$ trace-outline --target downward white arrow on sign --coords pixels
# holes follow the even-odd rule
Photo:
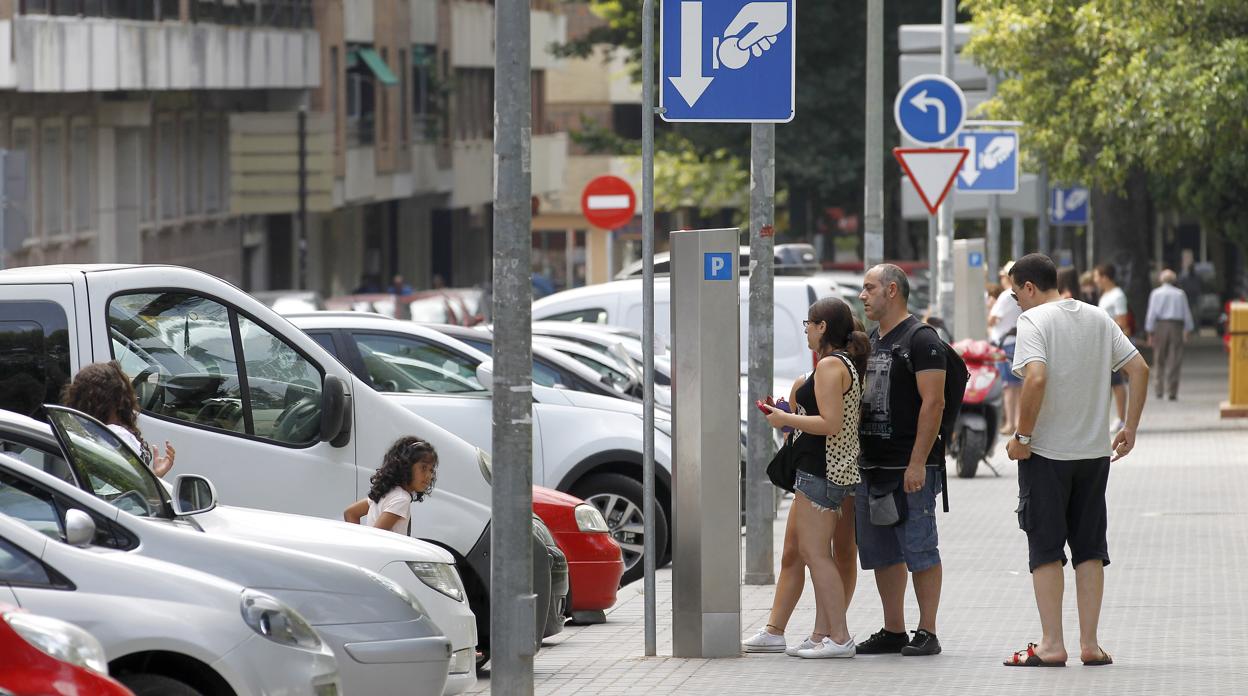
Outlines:
[[[681,72],[679,76],[669,78],[679,93],[692,108],[711,83],[714,78],[702,76],[702,38],[703,13],[702,1],[681,1],[681,54],[680,58]]]
[[[910,100],[910,103],[922,113],[927,113],[927,106],[934,106],[937,110],[938,126],[937,131],[943,135],[946,131],[946,116],[944,103],[940,99],[932,98],[927,96],[927,90],[922,90]]]
[[[968,154],[963,167],[959,175],[966,185],[971,186],[980,178],[981,173],[977,168],[977,161],[976,140],[974,136],[967,135],[962,141],[962,146],[968,149]]]

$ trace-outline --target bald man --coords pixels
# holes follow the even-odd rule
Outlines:
[[[1145,328],[1150,346],[1154,349],[1153,365],[1157,371],[1155,390],[1156,398],[1162,398],[1164,389],[1171,401],[1176,400],[1185,342],[1195,327],[1186,293],[1176,286],[1176,273],[1170,269],[1164,269],[1159,277],[1162,284],[1150,293]]]

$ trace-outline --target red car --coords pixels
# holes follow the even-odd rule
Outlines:
[[[16,696],[67,696],[78,694],[97,696],[135,696],[132,692],[106,675],[107,665],[104,652],[97,640],[81,629],[60,620],[29,613],[0,602],[0,693]]]
[[[549,529],[568,561],[570,580],[569,613],[577,623],[600,623],[605,621],[605,610],[614,605],[624,568],[620,545],[610,535],[605,520],[597,509],[578,498],[551,489],[533,486],[533,510]]]

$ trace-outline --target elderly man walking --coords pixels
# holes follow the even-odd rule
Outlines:
[[[1149,368],[1127,337],[1107,314],[1073,299],[1062,299],[1056,287],[1057,269],[1047,255],[1030,254],[1017,261],[1011,270],[1015,295],[1024,311],[1019,320],[1013,370],[1023,378],[1018,431],[1006,447],[1009,458],[1018,461],[1019,497],[1017,512],[1019,527],[1026,532],[1034,593],[1041,620],[1042,638],[1004,661],[1010,667],[1065,666],[1067,657],[1061,618],[1067,545],[1070,550],[1076,578],[1081,658],[1084,665],[1111,665],[1112,659],[1098,644],[1098,628],[1104,589],[1104,566],[1109,564],[1106,495],[1112,453],[1115,461],[1131,452],[1146,398]],[[1126,372],[1129,402],[1125,422],[1111,442],[1107,434],[1111,393],[1107,372]]]
[[[1195,327],[1186,293],[1176,285],[1177,276],[1173,270],[1165,269],[1160,274],[1161,285],[1150,293],[1145,326],[1150,347],[1154,349],[1154,365],[1157,369],[1155,392],[1157,398],[1162,398],[1164,390],[1170,400],[1176,400],[1185,343]]]

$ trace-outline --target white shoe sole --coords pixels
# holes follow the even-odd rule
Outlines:
[[[833,653],[822,651],[815,653],[805,651],[804,650],[796,655],[804,659],[846,659],[855,657],[856,652],[838,653]]]
[[[743,651],[749,653],[782,653],[788,648],[784,645],[772,646],[753,646],[743,645]]]

